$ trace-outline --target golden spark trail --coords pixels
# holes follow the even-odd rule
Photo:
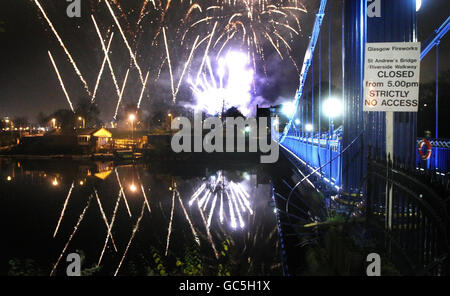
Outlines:
[[[125,204],[130,218],[132,216],[131,213],[126,196],[121,182],[119,176],[117,169],[116,167],[115,172],[116,176],[121,192],[125,202]]]
[[[108,59],[106,55],[105,55],[98,75],[97,78],[93,94],[91,99],[91,103],[93,103],[95,100],[96,95],[101,77],[102,77],[104,69],[104,67]],[[112,33],[109,40],[108,45],[106,49],[106,52],[109,52],[110,47],[113,37],[114,33],[112,31]]]
[[[68,50],[51,22],[38,0],[35,0],[35,2],[38,7],[46,20],[50,27],[60,44],[67,56],[68,56],[69,60],[74,68],[75,71],[81,80],[89,96],[91,96],[91,93],[88,86],[86,81],[79,70],[76,64]]]
[[[127,82],[129,71],[129,69],[128,68],[123,82],[123,83],[122,87],[118,100],[114,116],[114,120],[116,120],[118,112],[119,107],[122,100],[123,95],[125,87]]]
[[[102,47],[103,50],[108,63],[108,66],[110,70],[112,77],[116,90],[118,97],[120,96],[120,90],[117,81],[114,71],[112,67],[112,64],[109,57],[109,54],[105,46],[103,39],[96,21],[95,22],[95,18],[91,15],[96,31],[101,43]]]
[[[59,71],[51,54],[49,50],[48,53],[48,54],[50,58],[52,64],[54,68],[60,83],[62,89],[64,93],[72,111],[73,112],[75,113],[72,103],[69,96],[67,92],[63,81],[60,75]]]
[[[112,234],[111,231],[110,224],[109,224],[102,206],[98,193],[96,189],[94,189],[94,191],[99,208],[108,231],[108,235],[111,237],[111,241],[113,245],[115,251],[117,252],[117,248]]]
[[[171,61],[168,46],[166,34],[165,28],[163,26],[163,34],[165,46],[168,63],[170,77],[171,79],[171,88],[173,97],[173,101],[174,103],[176,102],[176,98],[174,86],[174,80],[173,75]]]
[[[54,232],[53,237],[55,237],[57,233],[61,222],[64,215],[65,210],[71,195],[72,191],[74,187],[74,182],[73,182],[70,188],[64,203],[63,206],[56,228]]]
[[[137,106],[137,109],[140,109],[141,100],[142,100],[145,89],[147,84],[149,74],[149,70],[146,75],[145,79],[141,92]]]
[[[172,201],[171,214],[168,229],[167,239],[166,243],[165,256],[169,255],[168,254],[168,251],[172,229],[173,218],[174,210],[175,193],[175,189],[173,192]]]
[[[122,37],[125,44],[128,49],[130,55],[132,59],[137,70],[138,70],[140,79],[142,84],[144,83],[144,80],[141,69],[138,64],[135,56],[125,36],[121,26],[110,5],[108,1],[109,0],[104,0],[116,24],[117,25]]]
[[[85,207],[80,215],[78,220],[74,228],[74,229],[65,245],[61,253],[53,267],[50,274],[51,277],[54,273],[70,242],[74,236],[85,215],[86,212],[89,207],[92,198],[92,194],[91,194],[87,203]]]
[[[141,211],[135,226],[133,229],[132,234],[126,248],[119,264],[114,274],[114,276],[117,276],[119,270],[125,258],[129,248],[134,238],[137,231],[138,231],[140,223],[143,217],[145,208],[145,200],[142,205]]]
[[[200,246],[200,242],[199,238],[191,221],[185,207],[184,206],[183,202],[177,189],[177,196],[183,211],[186,218],[189,224],[194,237],[194,239],[199,246]]]

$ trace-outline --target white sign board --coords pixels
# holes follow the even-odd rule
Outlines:
[[[366,43],[365,56],[364,97],[364,104],[363,111],[373,111],[414,112],[418,112],[419,96],[420,60],[421,44],[418,42],[398,43]]]

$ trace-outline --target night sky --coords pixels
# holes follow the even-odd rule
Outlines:
[[[6,32],[0,34],[0,116],[25,116],[33,122],[40,110],[48,114],[59,108],[68,108],[68,105],[46,51],[50,50],[59,68],[69,94],[75,105],[79,97],[86,95],[83,86],[53,34],[32,0],[1,0],[0,5],[0,19]],[[66,16],[67,1],[41,0],[41,3],[73,57],[92,91],[104,56],[90,16],[92,9],[104,36],[108,27],[114,23],[103,3],[97,6],[91,3],[96,1],[82,0],[82,18],[70,18]],[[280,60],[275,52],[267,45],[266,62],[267,76],[258,64],[255,97],[259,97],[258,103],[272,103],[287,99],[292,99],[298,84],[297,71],[289,59]],[[418,13],[419,41],[424,41],[443,22],[450,12],[449,0],[423,0],[422,10]],[[142,108],[148,113],[160,108],[167,108],[171,100],[168,71],[164,66],[160,80],[151,82],[144,96]],[[137,59],[144,72],[151,70],[150,79],[155,78],[151,75],[158,72],[157,68],[165,54],[162,46],[152,46],[151,39],[144,34],[136,43],[131,42],[133,47],[137,44]],[[292,43],[294,60],[301,65],[319,1],[315,0],[308,0],[305,4],[309,12],[299,14],[303,31]],[[106,67],[99,88],[97,98],[103,121],[109,121],[113,115],[117,97],[109,71]],[[338,51],[340,47],[340,1],[331,1],[334,18],[332,23],[333,67],[332,84],[340,85],[340,57]],[[111,58],[120,86],[131,61],[117,29],[113,27],[114,35]],[[140,84],[137,72],[134,68],[130,73],[129,82],[125,91],[123,100],[124,104],[137,102],[140,91]],[[127,21],[132,25],[126,33],[128,40],[132,40],[133,25],[143,1],[123,1],[122,8],[127,14]],[[423,60],[421,78],[423,82],[434,81],[435,62],[434,50]],[[445,37],[441,45],[440,70],[444,71],[450,69],[450,61],[448,57],[450,42]],[[178,98],[180,102],[189,100],[190,90],[182,85]],[[176,48],[176,41],[169,39],[169,43],[175,45],[171,49],[175,58],[183,53],[181,48]],[[147,16],[142,25],[152,27],[151,16]],[[326,51],[328,47],[327,36],[323,36],[322,50]],[[327,19],[323,27],[328,28]],[[120,19],[121,23],[125,24],[125,19]]]

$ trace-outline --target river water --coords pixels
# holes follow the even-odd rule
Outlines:
[[[275,214],[271,203],[271,188],[267,174],[258,165],[240,164],[213,167],[196,163],[154,162],[119,163],[95,161],[49,160],[23,160],[0,158],[0,222],[2,242],[0,257],[0,275],[65,275],[70,264],[67,260],[68,254],[75,253],[80,254],[82,275],[281,275],[279,240]]]

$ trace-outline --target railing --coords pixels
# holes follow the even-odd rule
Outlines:
[[[366,213],[367,221],[378,240],[383,242],[390,258],[396,266],[400,266],[403,274],[420,275],[445,275],[449,273],[448,266],[449,261],[448,226],[449,220],[448,215],[449,201],[445,199],[449,192],[445,194],[439,193],[428,184],[423,182],[422,176],[415,176],[414,170],[409,170],[398,161],[392,162],[385,159],[369,159],[368,163]]]
[[[321,176],[325,182],[329,183],[337,187],[336,189],[338,189],[341,183],[341,158],[337,157],[341,152],[340,140],[330,140],[304,137],[286,136],[282,145],[284,146],[292,152],[295,152],[296,156],[303,160],[308,160],[303,164],[313,170],[320,168],[316,173],[316,175]]]

